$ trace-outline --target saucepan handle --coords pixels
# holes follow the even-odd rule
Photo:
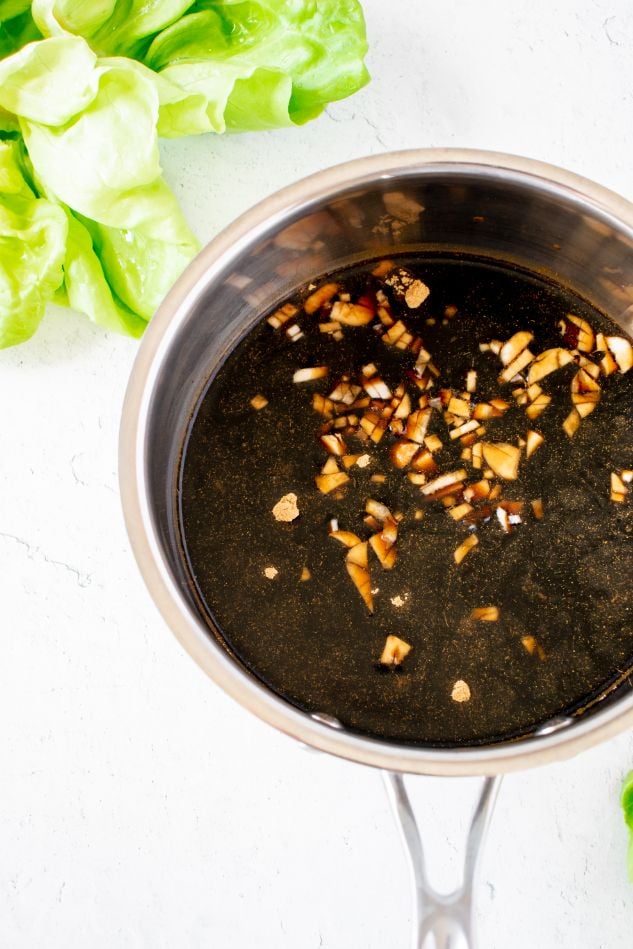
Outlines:
[[[384,771],[383,775],[389,799],[408,855],[414,888],[415,908],[413,919],[412,949],[476,949],[473,896],[479,860],[502,778],[485,778],[475,807],[467,838],[461,887],[449,894],[441,894],[434,890],[428,879],[420,831],[402,774]]]

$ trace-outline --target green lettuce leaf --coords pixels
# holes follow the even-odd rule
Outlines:
[[[0,107],[16,112],[28,152],[28,161],[38,192],[62,210],[67,228],[67,244],[63,258],[66,302],[105,327],[138,336],[169,289],[199,247],[186,224],[172,192],[161,177],[157,136],[159,96],[150,70],[126,59],[98,60],[84,39],[68,34],[36,42],[0,64]],[[47,123],[45,106],[47,100],[51,111]]]
[[[34,0],[33,13],[39,28],[48,36],[76,33],[85,37],[100,57],[130,55],[159,75],[163,82],[157,84],[161,106],[159,134],[171,137],[210,131],[249,131],[301,124],[321,114],[328,102],[349,96],[369,80],[363,61],[367,49],[363,11],[358,0],[201,0],[193,4],[187,0],[103,0],[95,5],[79,0]]]
[[[2,141],[0,145],[0,347],[7,347],[24,341],[33,335],[43,317],[45,306],[63,280],[63,263],[67,233],[67,223],[63,210],[50,202],[34,195],[25,178],[20,160],[19,143],[12,141]]]
[[[144,62],[174,85],[205,97],[210,126],[215,132],[254,130],[300,124],[319,115],[329,102],[348,96],[363,86],[369,79],[363,60],[367,48],[362,10],[357,0],[260,0],[219,0],[209,3],[198,3],[189,14],[153,39]]]
[[[0,22],[9,21],[21,15],[30,10],[31,6],[30,0],[0,0]]]
[[[33,15],[43,34],[51,36],[66,32],[83,36],[90,41],[90,45],[99,55],[106,56],[117,55],[138,58],[142,50],[142,41],[154,35],[180,18],[192,4],[190,0],[98,0],[92,3],[81,0],[35,0],[32,4]]]
[[[363,60],[366,49],[364,20],[357,0],[33,0],[0,0],[0,346],[29,338],[41,318],[45,302],[55,296],[107,328],[138,336],[198,247],[161,172],[158,136],[275,128],[300,123],[318,115],[329,101],[351,94],[368,80]]]
[[[82,222],[66,209],[68,224],[68,234],[63,267],[64,269],[66,302],[74,309],[87,315],[92,321],[106,329],[125,333],[136,337],[141,336],[146,325],[146,320],[115,296],[112,285],[107,278],[102,264],[93,246],[91,235]]]
[[[628,855],[628,863],[629,877],[633,883],[633,770],[625,778],[622,789],[621,801],[624,813],[625,821],[630,833]]]
[[[130,309],[146,320],[150,319],[179,275],[185,268],[197,249],[197,244],[191,236],[187,242],[179,231],[180,221],[171,217],[171,224],[176,228],[170,239],[157,240],[138,230],[111,228],[88,219],[83,219],[83,224],[91,236],[94,248],[113,293]]]
[[[27,120],[53,126],[63,125],[84,109],[88,107],[95,97],[98,76],[95,71],[96,57],[86,42],[81,38],[68,35],[29,43],[13,55],[0,61],[0,106],[8,112]]]
[[[27,0],[0,0],[0,60],[9,55],[19,50],[25,45],[34,40],[42,37],[32,17],[30,8],[32,4]]]
[[[61,126],[32,121],[20,112],[20,125],[35,172],[45,188],[74,210],[113,226],[134,226],[147,217],[146,194],[161,185],[157,134],[158,98],[154,85],[120,59],[116,65],[93,68],[95,87],[92,102]],[[64,84],[72,98],[73,73],[62,65],[57,75],[60,87]],[[43,40],[38,47],[57,41]]]

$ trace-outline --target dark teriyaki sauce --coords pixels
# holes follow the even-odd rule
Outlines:
[[[347,439],[349,453],[370,453],[371,465],[352,469],[341,499],[317,492],[314,480],[327,456],[317,437],[322,420],[311,408],[314,391],[327,395],[341,375],[357,376],[362,365],[373,361],[392,390],[416,361],[413,353],[386,346],[372,326],[344,327],[341,341],[320,332],[317,324],[328,316],[296,314],[303,337],[295,343],[262,320],[231,354],[208,387],[193,417],[183,454],[179,492],[181,530],[189,570],[203,607],[236,657],[276,693],[303,710],[332,714],[353,731],[389,740],[437,745],[474,744],[525,733],[556,714],[578,710],[633,664],[632,591],[633,565],[631,495],[620,505],[609,498],[610,473],[633,467],[632,397],[633,372],[600,377],[601,401],[570,439],[561,426],[570,409],[570,383],[578,365],[567,365],[540,382],[553,401],[533,423],[497,378],[502,365],[492,352],[480,353],[478,344],[523,330],[534,332],[533,353],[562,345],[557,321],[572,311],[606,334],[624,335],[608,319],[569,292],[526,272],[473,259],[419,256],[398,261],[429,285],[430,297],[414,311],[391,296],[394,312],[421,338],[441,374],[437,385],[463,391],[466,371],[475,367],[479,376],[473,401],[502,396],[513,405],[502,417],[486,422],[485,440],[514,442],[530,428],[541,432],[546,441],[528,461],[522,456],[518,480],[502,482],[504,498],[524,500],[521,522],[507,535],[495,516],[477,525],[478,546],[457,566],[454,549],[473,530],[452,520],[440,502],[424,504],[419,488],[391,464],[388,453],[395,437],[388,432],[378,445]],[[372,497],[401,513],[395,568],[386,572],[369,552],[375,611],[370,616],[345,569],[345,549],[327,536],[331,517],[366,540],[371,533],[363,523],[365,500]],[[437,456],[441,472],[465,466],[471,483],[482,476],[460,459],[462,444],[450,442],[441,411],[434,411],[429,433],[438,433],[445,446]],[[380,286],[367,264],[332,276],[353,299]],[[413,647],[397,669],[378,664],[387,635],[396,635]],[[300,516],[291,523],[276,523],[270,511],[289,491],[297,494]],[[327,365],[329,377],[304,385],[292,384],[296,368]],[[501,609],[498,622],[473,622],[472,608],[491,605]],[[471,699],[457,704],[450,695],[456,680],[468,682]],[[544,517],[537,521],[529,505],[532,499],[543,499]],[[260,392],[269,402],[256,412],[249,401]],[[522,640],[532,636],[542,651],[529,654]],[[457,315],[446,321],[445,307],[457,307]],[[381,485],[369,480],[377,472],[387,477]],[[279,572],[271,580],[264,573],[271,565]],[[413,511],[422,507],[424,518],[415,521]],[[420,392],[409,388],[414,406]],[[299,580],[305,566],[312,579]]]

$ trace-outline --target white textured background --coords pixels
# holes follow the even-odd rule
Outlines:
[[[397,949],[408,945],[408,888],[404,862],[377,774],[305,752],[246,715],[208,682],[167,631],[142,587],[124,532],[117,493],[116,450],[119,410],[137,344],[104,334],[68,312],[53,311],[32,343],[0,354],[0,596],[0,945],[14,949],[118,949],[122,947],[202,949]],[[567,166],[633,198],[633,11],[628,0],[478,0],[365,0],[374,83],[306,128],[275,133],[171,142],[164,148],[164,167],[196,231],[203,240],[270,191],[323,166],[372,152],[411,146],[474,146],[522,153]],[[633,890],[625,875],[626,838],[618,805],[619,780],[633,764],[633,734],[628,734],[571,762],[509,778],[503,786],[486,856],[479,905],[482,949],[630,949],[633,939]],[[469,783],[427,781],[410,784],[429,825],[429,854],[439,882],[448,881],[471,795]]]

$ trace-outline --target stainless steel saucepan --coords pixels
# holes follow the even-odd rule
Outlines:
[[[120,437],[120,483],[127,529],[141,572],[159,610],[186,650],[218,685],[258,717],[310,747],[382,769],[412,865],[417,911],[413,946],[459,949],[473,945],[472,898],[478,852],[492,811],[500,774],[566,758],[633,725],[633,676],[628,669],[578,714],[553,720],[522,740],[473,747],[427,748],[375,740],[349,732],[327,714],[307,715],[277,696],[234,659],[208,628],[197,609],[181,557],[175,507],[175,485],[183,438],[191,412],[210,374],[264,312],[314,277],[378,255],[425,250],[455,250],[521,265],[572,288],[630,333],[633,325],[633,205],[600,186],[556,167],[502,154],[451,149],[406,151],[357,160],[316,174],[277,193],[250,210],[212,241],[187,269],[152,320],[139,351],[126,394]],[[436,894],[427,880],[420,836],[402,776],[409,774],[485,777],[467,843],[463,883],[453,895]]]

